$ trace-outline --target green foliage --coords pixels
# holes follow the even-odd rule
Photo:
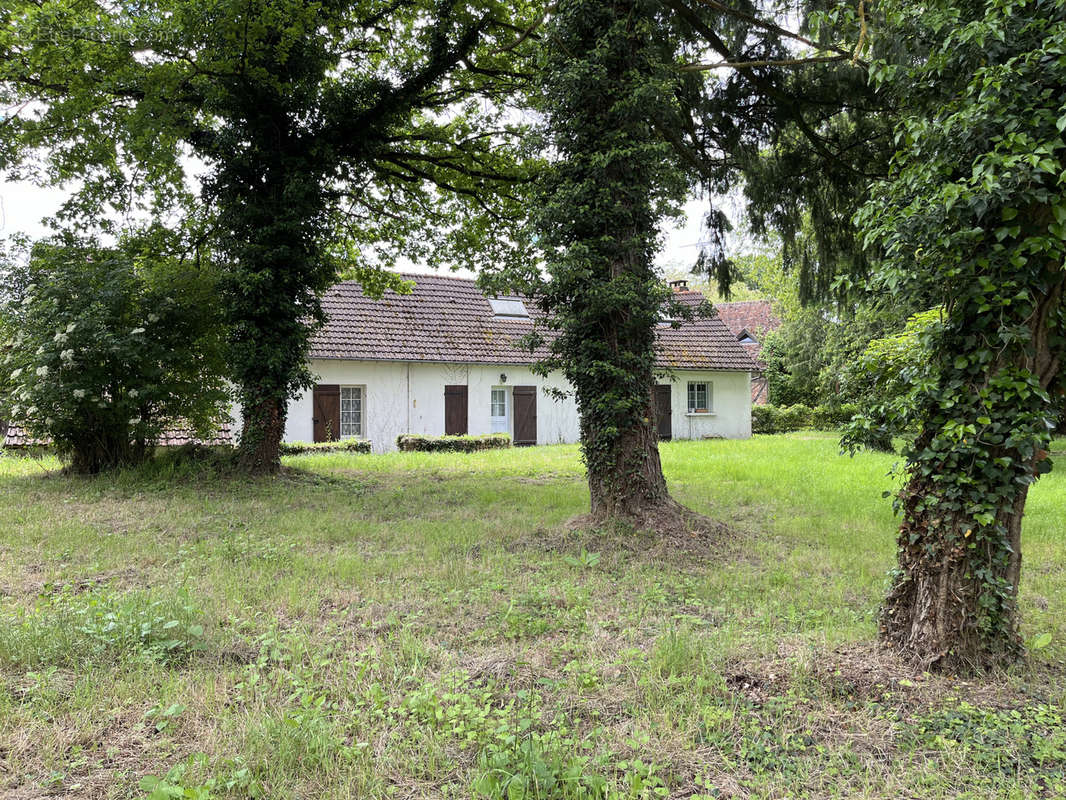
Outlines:
[[[903,330],[895,335],[871,341],[862,355],[847,371],[845,379],[862,399],[862,414],[857,414],[847,427],[842,438],[842,447],[851,453],[868,446],[877,447],[879,442],[912,432],[913,420],[911,412],[916,402],[915,393],[936,380],[936,367],[929,350],[939,334],[943,318],[943,309],[934,309],[910,316]]]
[[[790,432],[803,429],[830,430],[846,425],[859,410],[858,404],[846,403],[838,406],[817,406],[812,408],[802,404],[787,406],[778,406],[769,404],[752,406],[752,432],[759,434],[773,434]]]
[[[967,582],[953,591],[966,610],[960,623],[939,623],[958,632],[951,642],[929,642],[922,657],[968,665],[989,663],[1017,652],[1017,522],[1029,485],[1051,467],[1044,457],[1056,415],[1051,397],[1063,390],[1058,358],[1066,339],[1062,298],[1066,249],[1066,145],[1060,88],[1066,83],[1066,9],[1059,3],[991,1],[974,5],[893,3],[882,7],[892,28],[906,44],[896,58],[878,60],[870,67],[873,79],[908,109],[896,131],[899,146],[890,179],[875,186],[858,219],[868,243],[884,256],[874,284],[879,291],[904,298],[929,297],[944,308],[943,320],[917,336],[928,361],[895,411],[900,420],[920,427],[914,443],[906,452],[910,482],[897,501],[905,516],[900,538],[900,568],[883,622],[890,637],[908,638],[912,617],[891,601],[907,602],[915,586],[936,570],[959,564]]]
[[[458,745],[477,748],[477,769],[472,785],[474,797],[497,800],[651,800],[669,795],[656,765],[637,759],[614,763],[619,778],[609,781],[607,760],[594,752],[596,730],[581,732],[563,714],[547,712],[544,692],[539,689],[518,689],[503,703],[498,696],[501,687],[472,680],[469,675],[461,672],[446,676],[441,687],[427,685],[407,695],[403,708],[412,718],[453,739]],[[541,681],[545,688],[551,688],[551,681]],[[639,743],[630,741],[627,745],[639,748]]]
[[[797,270],[786,272],[778,237],[772,237],[758,251],[735,257],[739,277],[745,285],[759,290],[761,296],[773,298],[775,312],[781,319],[780,328],[760,336],[761,354],[769,387],[769,402],[781,406],[800,404],[834,406],[855,402],[871,403],[876,390],[855,368],[855,364],[871,340],[898,330],[904,323],[907,305],[896,299],[892,304],[868,293],[852,290],[849,297],[838,302],[801,300],[800,277]]]
[[[468,453],[491,449],[506,448],[511,446],[511,437],[507,434],[465,435],[457,436],[453,435],[435,436],[412,434],[402,434],[397,437],[397,446],[400,451],[411,452],[455,452]]]
[[[222,330],[214,299],[216,286],[209,271],[149,249],[151,241],[130,239],[110,249],[91,241],[64,237],[36,244],[26,265],[12,265],[10,271],[20,289],[0,310],[10,336],[0,366],[0,415],[26,427],[34,436],[51,439],[62,456],[69,457],[76,472],[95,472],[144,459],[163,427],[177,423],[204,435],[210,434],[227,412],[228,396],[222,376]]]
[[[350,438],[336,441],[318,442],[281,442],[280,449],[281,455],[295,455],[309,453],[352,452],[366,454],[371,452],[371,441]]]
[[[200,781],[188,775],[207,760],[205,754],[199,753],[174,766],[164,776],[148,775],[141,779],[138,786],[145,793],[139,800],[213,800],[220,797],[238,795],[245,798],[259,798],[264,796],[262,787],[255,781],[248,767],[236,766],[219,775]]]
[[[25,668],[48,666],[75,668],[141,659],[172,665],[183,663],[206,646],[202,613],[183,592],[171,597],[156,598],[146,592],[116,594],[105,586],[81,592],[66,584],[44,596],[31,613],[21,609],[4,613],[0,627],[0,662]]]
[[[1061,707],[1037,702],[1023,708],[995,709],[982,708],[965,701],[959,701],[902,726],[898,740],[906,751],[945,751],[953,756],[979,765],[986,774],[1012,777],[1021,774],[1038,775],[1051,793],[1066,790],[1066,724]]]

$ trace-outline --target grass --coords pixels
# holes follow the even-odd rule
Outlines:
[[[576,447],[560,446],[470,454],[312,454],[287,458],[283,477],[243,483],[168,460],[114,476],[86,479],[60,475],[55,462],[0,457],[0,797],[305,798],[1050,797],[1066,794],[1066,562],[1060,524],[1066,513],[1066,477],[1052,472],[1031,493],[1025,524],[1022,602],[1027,640],[1050,633],[1051,641],[1009,672],[974,681],[912,674],[874,647],[876,609],[893,558],[895,521],[882,492],[893,487],[887,456],[840,457],[831,435],[806,434],[663,445],[663,462],[675,496],[694,509],[727,522],[734,532],[714,550],[657,547],[654,541],[621,533],[571,534],[563,523],[586,508],[587,494]]]

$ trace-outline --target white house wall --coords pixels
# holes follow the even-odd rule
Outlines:
[[[492,388],[502,386],[508,390],[508,432],[513,435],[514,416],[509,389],[517,385],[537,386],[537,444],[573,443],[579,439],[579,416],[572,396],[559,401],[544,391],[549,388],[565,389],[567,385],[561,376],[538,377],[525,366],[314,360],[310,366],[317,383],[364,387],[364,436],[371,441],[374,452],[395,450],[397,436],[403,433],[441,435],[444,431],[444,385],[466,385],[468,389],[468,432],[475,435],[491,433],[490,406]],[[672,390],[673,432],[675,440],[706,437],[743,438],[750,436],[750,375],[745,372],[708,372],[676,371]],[[313,441],[312,391],[306,391],[289,405],[285,435],[285,441]],[[687,381],[704,380],[713,384],[713,414],[697,416],[687,415]]]

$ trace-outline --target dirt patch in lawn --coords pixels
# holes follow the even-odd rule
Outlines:
[[[657,525],[653,523],[637,528],[627,526],[601,523],[589,515],[575,517],[560,527],[552,529],[539,528],[534,537],[516,542],[508,549],[513,551],[530,545],[547,552],[581,555],[582,551],[599,553],[605,557],[637,558],[666,560],[672,563],[695,561],[704,565],[710,560],[719,561],[737,555],[738,543],[747,537],[744,533],[724,523],[685,509],[679,520],[675,517]]]
[[[1066,679],[1061,670],[1044,667],[1025,678],[1024,687],[1001,672],[966,678],[920,671],[904,659],[874,640],[840,646],[826,653],[808,649],[805,653],[791,652],[786,644],[775,657],[759,660],[744,660],[731,663],[725,671],[726,684],[731,690],[758,704],[775,695],[781,695],[798,682],[812,682],[830,699],[847,702],[872,702],[896,706],[915,713],[941,706],[950,699],[961,699],[978,706],[1000,709],[1012,708],[1039,700],[1041,696],[1061,691]]]

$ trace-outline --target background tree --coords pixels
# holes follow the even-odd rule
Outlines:
[[[201,244],[215,250],[223,267],[219,289],[230,333],[228,360],[245,418],[239,460],[250,471],[276,470],[288,400],[311,383],[307,360],[310,337],[323,320],[319,297],[341,274],[360,280],[371,295],[400,284],[383,272],[401,254],[430,265],[458,263],[473,267],[513,255],[502,226],[519,208],[513,188],[522,181],[505,146],[512,132],[501,120],[500,101],[521,77],[509,66],[510,48],[520,36],[506,21],[522,9],[511,4],[449,0],[333,0],[310,4],[295,0],[163,0],[131,5],[14,1],[0,11],[0,94],[16,110],[0,132],[0,168],[52,182],[80,178],[83,188],[61,215],[66,225],[81,225],[86,215],[106,226],[99,209],[126,212],[139,202],[158,214],[192,203],[186,180],[192,154],[205,164],[200,212],[207,222]]]
[[[652,0],[566,0],[559,2],[544,34],[539,108],[544,116],[545,137],[552,159],[538,183],[531,215],[537,244],[545,259],[547,281],[534,281],[532,290],[557,334],[541,370],[560,369],[573,386],[581,418],[582,450],[588,473],[593,521],[613,520],[661,530],[681,525],[681,509],[669,496],[660,463],[651,394],[655,381],[655,331],[670,296],[653,264],[661,218],[675,210],[688,185],[670,147],[656,129],[676,119],[677,56],[658,4]]]
[[[907,449],[907,481],[897,501],[903,515],[899,538],[899,566],[881,616],[882,637],[925,667],[956,670],[1000,664],[1019,653],[1018,589],[1021,563],[1021,522],[1029,486],[1051,467],[1045,456],[1057,408],[1051,397],[1062,393],[1061,355],[1066,331],[1062,301],[1066,244],[1066,115],[1066,94],[1066,9],[1059,3],[991,1],[971,4],[888,4],[892,35],[905,35],[921,57],[876,63],[872,73],[883,89],[908,100],[910,111],[897,130],[901,144],[890,180],[880,183],[859,217],[868,238],[884,254],[877,281],[882,290],[907,297],[936,295],[944,303],[943,322],[927,328],[923,341],[933,369],[912,387],[906,412],[919,427],[915,443]]]
[[[11,265],[8,273],[17,287],[0,307],[0,329],[10,336],[0,348],[0,417],[24,426],[35,436],[50,438],[75,472],[90,473],[139,462],[149,455],[163,427],[177,423],[206,437],[229,411],[229,394],[223,376],[223,342],[221,320],[213,300],[217,287],[216,275],[204,266],[197,270],[158,251],[160,241],[154,237],[123,241],[119,247],[103,247],[93,241],[66,236],[35,244],[28,263]]]

